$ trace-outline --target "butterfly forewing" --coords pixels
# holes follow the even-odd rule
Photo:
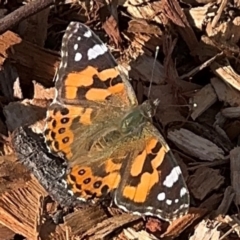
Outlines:
[[[46,143],[51,152],[64,157],[71,161],[75,161],[79,156],[79,145],[84,152],[89,150],[83,148],[83,143],[84,139],[95,137],[94,130],[107,128],[108,122],[115,121],[115,117],[119,119],[121,110],[131,108],[131,106],[137,105],[137,101],[132,88],[129,83],[120,71],[114,59],[102,41],[85,25],[77,22],[72,22],[69,25],[63,37],[61,53],[61,62],[55,80],[56,95],[47,112],[47,116],[45,130],[45,135]],[[110,117],[106,112],[111,113]]]

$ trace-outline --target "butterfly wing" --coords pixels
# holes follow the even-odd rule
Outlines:
[[[51,152],[73,162],[78,160],[82,153],[89,151],[90,146],[98,129],[104,129],[117,120],[122,113],[122,109],[126,110],[138,104],[133,90],[125,76],[120,70],[111,54],[99,38],[86,26],[78,22],[71,22],[67,28],[62,41],[61,55],[62,59],[55,78],[56,95],[47,112],[46,124],[44,133],[46,145]],[[88,143],[84,142],[86,139],[90,139]],[[105,134],[101,132],[98,134]]]
[[[138,144],[142,148],[128,161],[128,165],[124,171],[119,185],[115,192],[114,197],[115,204],[124,210],[143,215],[157,216],[158,217],[165,220],[172,220],[186,214],[189,208],[189,193],[180,168],[167,144],[156,128],[150,123],[148,123],[145,128],[141,137],[140,145],[138,139],[134,144]]]
[[[188,211],[189,205],[189,194],[179,166],[176,161],[166,142],[155,127],[148,123],[143,130],[142,134],[134,139],[134,136],[129,136],[125,138],[124,142],[118,143],[114,152],[106,159],[101,159],[96,163],[89,162],[82,165],[77,165],[73,167],[67,178],[67,184],[73,193],[82,199],[90,199],[94,197],[101,198],[106,196],[107,194],[112,193],[116,205],[124,210],[143,215],[147,215],[156,216],[165,220],[172,220],[183,215]]]

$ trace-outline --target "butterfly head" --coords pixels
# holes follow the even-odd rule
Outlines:
[[[137,130],[141,130],[145,123],[151,120],[151,118],[155,115],[157,107],[159,103],[159,100],[157,99],[153,101],[151,100],[147,100],[141,105],[132,110],[132,111],[125,116],[121,122],[121,126],[120,127],[121,131],[123,134],[127,134],[132,133]]]
[[[160,101],[158,100],[160,99],[156,99],[154,100],[147,100],[144,102],[143,103],[140,107],[142,114],[147,118],[151,119],[156,113],[157,107]]]

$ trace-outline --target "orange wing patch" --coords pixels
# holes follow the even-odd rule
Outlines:
[[[73,72],[68,74],[65,80],[65,98],[69,100],[79,99],[78,92],[79,88],[87,89],[85,95],[86,100],[99,101],[104,101],[108,97],[113,94],[120,94],[125,92],[125,88],[124,83],[120,82],[113,84],[113,79],[120,78],[120,74],[117,68],[112,68],[106,69],[100,72],[96,68],[89,66],[83,70],[79,72]],[[105,88],[96,88],[94,82],[96,79],[101,82],[105,82],[110,81],[109,86]]]
[[[78,106],[69,106],[58,107],[58,109],[54,109],[54,104],[52,109],[50,108],[48,112],[48,117],[46,122],[46,126],[45,135],[46,143],[52,152],[56,153],[60,152],[63,153],[66,158],[70,160],[73,155],[71,149],[71,145],[74,140],[74,134],[71,128],[73,121],[77,121],[83,125],[91,125],[92,123],[91,119],[93,113],[93,109],[89,108],[85,108]]]
[[[160,174],[158,170],[159,167],[163,161],[167,150],[164,146],[162,146],[158,140],[152,137],[147,143],[144,151],[134,159],[130,171],[131,177],[139,177],[139,182],[136,186],[126,185],[123,190],[123,196],[128,199],[136,203],[143,203],[146,201],[148,194],[152,187],[160,181]],[[143,172],[144,166],[146,163],[148,166],[148,170],[145,166],[145,172]]]
[[[108,159],[104,165],[97,167],[95,165],[93,170],[90,166],[81,166],[77,165],[72,168],[70,173],[67,176],[67,183],[71,186],[71,190],[82,198],[87,199],[85,200],[95,197],[100,198],[105,196],[113,190],[117,188],[119,184],[121,179],[120,173],[121,163],[114,163],[112,159]]]

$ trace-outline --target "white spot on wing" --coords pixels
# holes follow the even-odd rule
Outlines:
[[[188,209],[189,207],[189,205],[187,204],[183,204],[178,208],[181,209]]]
[[[78,52],[78,53],[75,54],[75,56],[74,60],[76,61],[80,61],[82,58],[82,54]]]
[[[180,191],[180,196],[182,197],[187,193],[187,189],[184,187],[182,187]]]
[[[165,199],[166,195],[163,191],[162,193],[159,193],[157,197],[158,201],[163,201]]]
[[[67,182],[64,180],[62,180],[63,185],[64,183],[64,188],[67,188]]]
[[[103,44],[99,45],[101,44],[96,44],[96,45],[89,49],[88,52],[88,60],[91,60],[96,58],[101,55],[102,55],[108,51],[107,47]]]
[[[174,184],[174,183],[178,181],[179,177],[179,176],[181,173],[180,167],[179,166],[175,166],[177,167],[174,167],[168,176],[166,176],[165,181],[164,179],[163,185],[169,188],[171,188]]]
[[[67,66],[67,61],[65,61],[63,67],[64,68],[68,67]]]
[[[77,50],[78,48],[78,44],[74,44],[74,50]]]
[[[89,30],[83,34],[84,37],[89,38],[93,35],[92,34],[90,30]]]
[[[83,202],[86,202],[86,199],[79,197],[77,199]]]
[[[72,196],[75,194],[70,190],[68,190],[68,193]]]
[[[172,200],[168,199],[167,198],[166,203],[167,205],[171,205],[172,204]]]

